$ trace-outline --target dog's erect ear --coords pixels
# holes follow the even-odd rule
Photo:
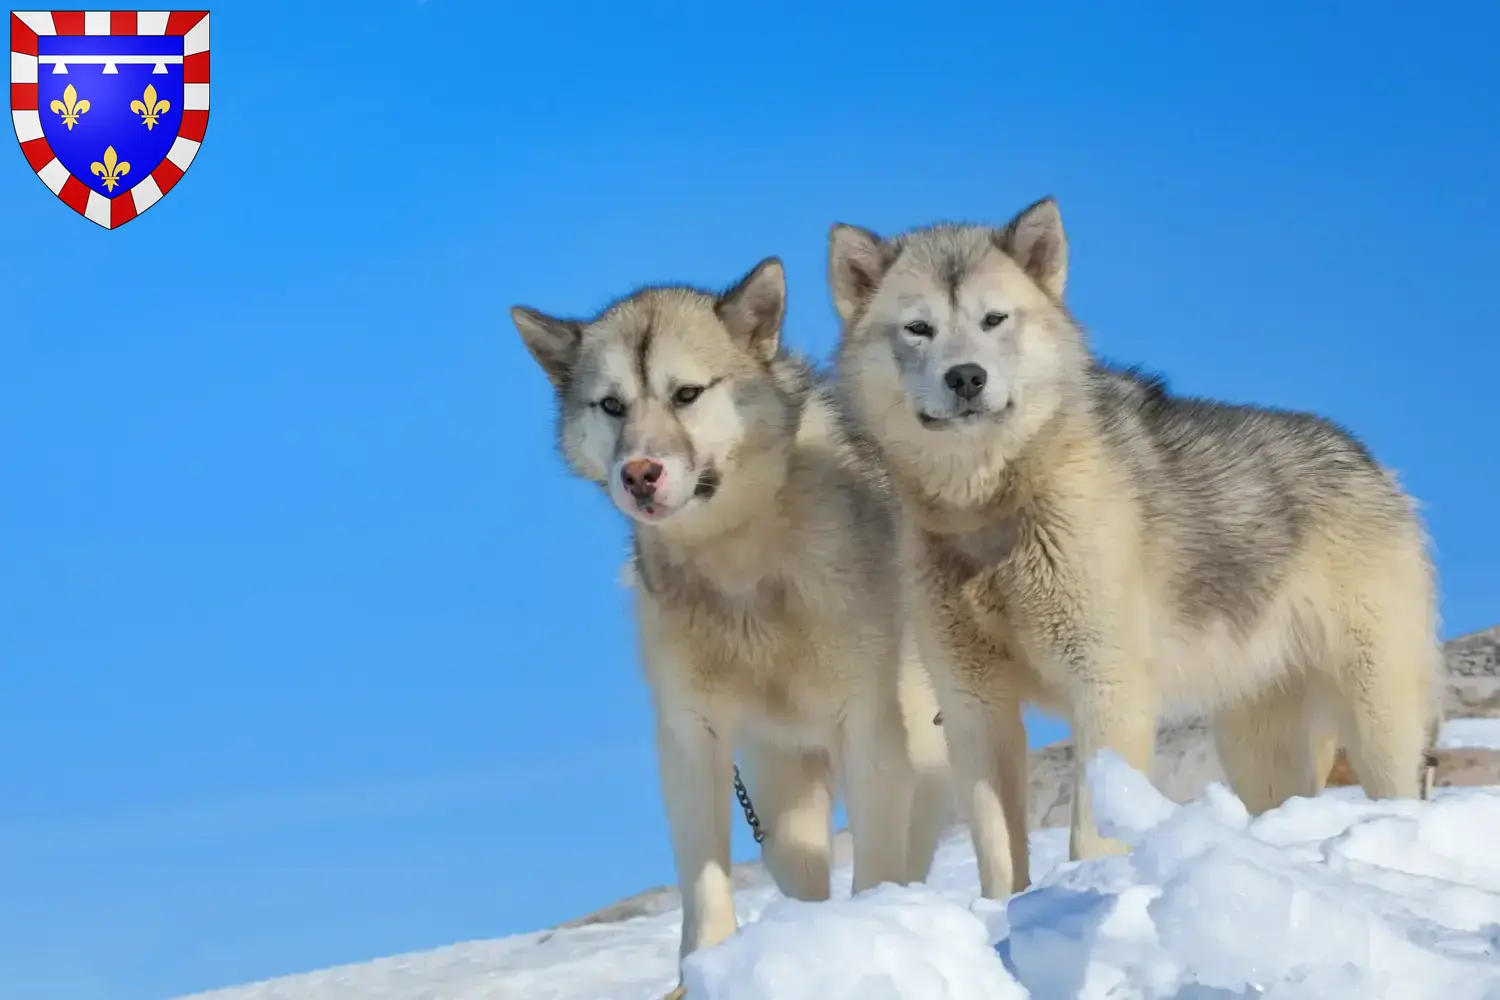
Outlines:
[[[1068,265],[1068,247],[1059,209],[1054,198],[1048,195],[1022,211],[999,233],[997,241],[1002,249],[1014,259],[1039,286],[1060,302],[1065,289]]]
[[[560,319],[523,306],[514,306],[509,313],[527,348],[540,365],[555,387],[562,388],[575,361],[582,332],[582,324],[576,321]]]
[[[828,278],[836,309],[843,321],[850,322],[860,309],[873,294],[890,263],[887,251],[878,235],[860,227],[840,223],[834,225],[830,231],[828,257]]]
[[[777,354],[786,301],[786,289],[783,265],[777,257],[770,257],[762,261],[732,288],[721,295],[715,306],[716,313],[734,339],[760,359],[770,361]]]

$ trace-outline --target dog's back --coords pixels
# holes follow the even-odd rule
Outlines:
[[[1203,605],[1202,610],[1242,619],[1283,577],[1292,558],[1317,534],[1370,542],[1379,536],[1419,542],[1421,533],[1410,502],[1360,442],[1339,427],[1316,415],[1173,395],[1161,378],[1098,364],[1090,379],[1090,395],[1103,441],[1128,478],[1146,530],[1153,538],[1172,545],[1183,558],[1185,597]]]
[[[1153,617],[1159,670],[1172,679],[1183,709],[1205,708],[1232,692],[1247,696],[1291,665],[1300,672],[1322,667],[1358,669],[1367,643],[1395,628],[1395,646],[1429,667],[1429,690],[1411,693],[1431,702],[1440,687],[1434,574],[1414,504],[1360,442],[1336,424],[1312,414],[1177,396],[1159,378],[1098,363],[1090,374],[1089,395],[1100,440],[1120,480],[1120,494],[1133,505],[1147,577],[1161,605]]]

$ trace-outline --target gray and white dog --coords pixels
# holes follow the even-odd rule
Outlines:
[[[1178,397],[1157,380],[1099,363],[1063,301],[1069,252],[1057,205],[1044,198],[1000,228],[942,224],[887,239],[855,226],[834,226],[829,243],[829,281],[843,328],[837,367],[856,416],[878,448],[902,506],[901,558],[921,655],[939,695],[958,795],[973,833],[984,896],[1001,897],[1027,886],[1025,741],[1020,706],[1037,702],[1069,718],[1078,750],[1070,849],[1077,859],[1121,849],[1095,827],[1083,768],[1104,747],[1145,771],[1151,762],[1158,719],[1186,712],[1211,712],[1220,756],[1234,790],[1254,813],[1321,788],[1340,737],[1367,794],[1418,797],[1424,747],[1433,739],[1440,667],[1434,572],[1413,503],[1356,439],[1318,416]]]
[[[925,879],[941,829],[954,815],[935,697],[907,639],[895,570],[894,508],[876,470],[862,464],[828,395],[808,365],[780,346],[785,288],[782,265],[766,259],[723,295],[682,287],[648,288],[625,297],[588,320],[567,320],[517,306],[512,321],[557,391],[559,447],[574,473],[600,485],[633,524],[636,610],[643,663],[655,705],[659,765],[683,902],[682,954],[719,942],[737,928],[729,869],[733,752],[741,749],[751,796],[764,832],[764,857],[782,892],[802,900],[826,899],[830,891],[830,813],[835,780],[843,787],[853,842],[853,889]]]

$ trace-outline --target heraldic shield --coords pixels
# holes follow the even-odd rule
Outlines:
[[[206,130],[209,105],[209,19],[207,11],[11,11],[11,118],[25,158],[42,182],[69,207],[106,229],[118,228],[161,200],[181,179],[196,156]]]

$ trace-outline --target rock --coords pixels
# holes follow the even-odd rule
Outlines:
[[[1474,717],[1493,718],[1500,717],[1500,625],[1450,641],[1444,648],[1448,680],[1446,714],[1450,717]]]
[[[1451,748],[1434,751],[1435,762],[1434,783],[1435,787],[1474,787],[1500,784],[1500,750],[1489,748]],[[1358,785],[1358,779],[1342,748],[1337,754],[1327,782],[1329,787],[1345,787]]]
[[[1460,748],[1439,750],[1435,784],[1440,787],[1470,787],[1500,784],[1500,751],[1492,748]]]

